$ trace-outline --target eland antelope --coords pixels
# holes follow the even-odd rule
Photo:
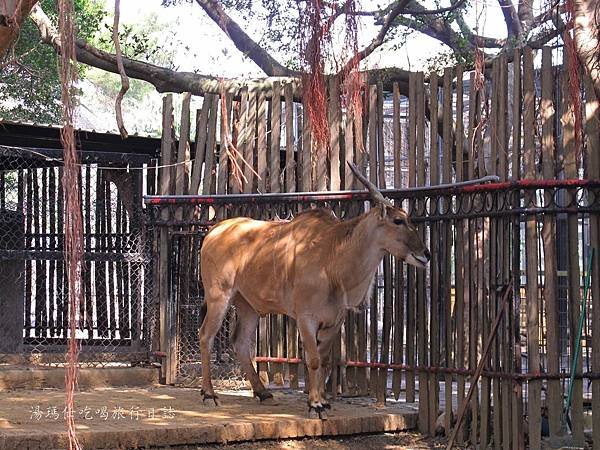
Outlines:
[[[368,296],[379,264],[386,253],[420,268],[425,267],[431,255],[404,210],[394,206],[351,164],[352,171],[368,189],[375,206],[366,213],[350,220],[339,221],[330,210],[316,209],[301,213],[290,221],[262,221],[239,217],[223,221],[215,225],[205,237],[201,250],[201,274],[205,295],[200,332],[200,345],[202,364],[202,400],[212,399],[218,406],[218,398],[213,389],[210,372],[210,354],[214,338],[220,328],[230,305],[236,305],[237,319],[232,339],[235,353],[253,388],[255,395],[262,401],[272,398],[272,394],[265,388],[252,364],[252,353],[259,317],[268,314],[284,314],[295,319],[303,345],[309,383],[308,403],[310,416],[324,418],[329,405],[325,396],[325,383],[329,368],[329,356],[332,344],[349,310],[358,308]]]

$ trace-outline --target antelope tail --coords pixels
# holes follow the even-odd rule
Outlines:
[[[199,315],[199,328],[201,327],[203,323],[206,316],[207,310],[207,306],[206,301],[204,301],[201,306],[200,312]]]

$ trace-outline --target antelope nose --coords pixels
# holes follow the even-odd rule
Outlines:
[[[429,261],[431,258],[431,254],[429,250],[429,249],[426,248],[424,251],[424,255],[427,260]]]

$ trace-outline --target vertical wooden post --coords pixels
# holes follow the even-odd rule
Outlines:
[[[415,370],[416,363],[415,358],[415,323],[416,319],[415,310],[416,303],[415,288],[415,270],[412,266],[407,266],[407,291],[406,314],[407,329],[406,333],[407,365],[413,369],[406,374],[406,402],[415,402],[415,379],[417,374]],[[409,163],[408,168],[408,186],[413,188],[416,184],[416,105],[417,101],[416,96],[416,73],[410,72],[409,77],[409,125],[408,129],[409,137],[408,159]],[[420,390],[424,390],[423,386],[421,386]]]
[[[444,225],[444,239],[445,243],[444,256],[444,274],[442,295],[444,310],[445,335],[444,342],[447,367],[452,368],[454,355],[453,347],[452,274],[452,259],[451,255],[453,234],[451,221],[446,221]],[[453,108],[452,69],[446,68],[444,72],[443,123],[443,164],[442,181],[447,184],[452,182],[452,148]],[[452,425],[452,406],[453,378],[452,374],[445,374],[445,429],[448,434]],[[443,209],[449,211],[451,206],[449,200]]]
[[[345,169],[340,166],[341,109],[340,104],[339,81],[338,77],[332,77],[329,82],[329,108],[328,115],[330,131],[330,186],[331,190],[339,190],[341,186],[341,171]],[[340,366],[341,355],[343,346],[342,339],[342,335],[344,327],[343,326],[335,339],[332,350],[332,369],[330,377],[332,390],[332,398],[336,398],[338,392],[343,384],[342,380],[345,379],[345,368]]]
[[[258,94],[257,119],[257,171],[258,175],[257,186],[258,193],[265,193],[267,185],[267,147],[266,130],[267,104],[264,91]],[[260,317],[259,326],[259,351],[261,356],[269,356],[269,343],[271,331],[269,325],[269,317]],[[264,385],[268,385],[270,381],[268,367],[269,363],[259,363],[259,376]]]
[[[288,83],[284,86],[285,106],[285,121],[286,143],[285,181],[286,192],[296,192],[296,167],[294,145],[294,109],[292,85]]]
[[[476,286],[478,261],[475,244],[475,240],[477,220],[468,219],[468,230],[469,234],[468,245],[470,282],[469,285],[469,350],[468,355],[469,365],[469,369],[475,370],[478,363],[477,358],[479,313],[478,302],[478,298]],[[468,165],[468,178],[472,180],[475,176],[475,151],[476,131],[479,108],[480,107],[478,94],[475,88],[475,73],[471,72],[470,76],[468,138],[469,154]],[[475,390],[471,401],[471,442],[476,445],[478,441],[479,409],[478,390]]]
[[[312,143],[308,112],[307,111],[307,107],[303,105],[303,117],[302,140],[301,155],[298,156],[301,161],[302,172],[301,181],[301,190],[305,192],[312,190]]]
[[[557,293],[558,289],[556,243],[556,228],[554,215],[544,214],[543,219],[542,237],[544,246],[544,299],[546,307],[546,337],[548,357],[547,367],[548,373],[559,373],[560,368],[559,359],[559,327]],[[543,179],[552,179],[556,177],[555,164],[554,120],[555,112],[553,101],[553,90],[554,80],[552,66],[552,49],[546,46],[542,51],[542,92],[541,107]],[[560,433],[562,404],[560,380],[547,380],[548,391],[546,403],[548,414],[550,435],[555,436]],[[546,191],[544,195],[546,205],[552,201],[552,192]]]
[[[456,338],[456,352],[455,365],[459,368],[466,368],[465,354],[465,335],[468,331],[468,320],[465,324],[465,314],[466,294],[468,297],[468,290],[470,277],[469,268],[465,267],[468,260],[468,240],[463,237],[469,232],[464,220],[455,221],[455,278]],[[463,68],[459,64],[456,68],[456,127],[455,131],[456,157],[455,165],[456,183],[466,180],[464,169],[463,135],[464,131],[463,116],[464,111],[463,96]],[[457,374],[457,410],[461,409],[465,396],[465,377]],[[464,439],[463,426],[457,433],[458,443],[462,443]]]
[[[418,71],[416,85],[416,138],[417,186],[425,186],[425,107],[424,74]],[[427,354],[428,338],[427,333],[426,318],[425,277],[423,271],[419,270],[416,274],[417,300],[417,342],[418,362],[419,366],[427,366],[428,362]],[[425,387],[428,382],[428,375],[423,371],[419,371],[419,416],[420,430],[425,433],[430,432],[428,420],[429,414],[429,408],[428,391]],[[423,226],[420,226],[419,233],[422,240],[425,241],[425,231]]]
[[[215,168],[216,136],[216,129],[219,106],[218,95],[211,95],[211,101],[212,107],[210,111],[208,125],[208,131],[206,143],[205,160],[202,194],[207,195],[213,193],[214,195]]]
[[[281,148],[281,86],[279,82],[275,82],[273,85],[272,97],[271,122],[271,154],[269,163],[270,165],[270,191],[276,193],[281,191],[281,182],[280,178],[281,170],[280,156]]]
[[[391,257],[387,254],[383,262],[384,294],[384,303],[382,312],[383,316],[383,325],[380,358],[380,362],[389,363],[389,343],[391,327],[392,303]],[[378,161],[379,169],[379,189],[386,189],[385,166],[384,129],[384,120],[383,102],[384,102],[383,84],[378,82],[376,91],[377,97],[377,111],[376,109]],[[377,389],[377,401],[381,404],[385,404],[387,388],[387,378],[388,370],[382,367],[379,371],[379,377]]]
[[[592,349],[596,349],[592,353],[592,371],[596,373],[600,372],[600,261],[600,218],[598,213],[592,213],[590,217],[590,238],[591,246],[595,249],[592,270],[591,292],[592,300],[591,310],[592,314]],[[588,170],[586,178],[591,179],[600,179],[600,126],[598,122],[598,112],[600,108],[600,100],[595,96],[591,79],[587,76],[584,81],[585,87],[585,135],[587,139],[587,150]],[[594,414],[592,418],[592,439],[595,449],[600,448],[600,414]],[[600,380],[595,378],[592,382],[592,410],[600,411]]]
[[[579,322],[581,294],[581,273],[579,264],[578,235],[578,217],[576,213],[569,213],[567,220],[568,244],[568,290],[570,317],[570,330],[571,358],[573,358],[576,344],[577,328]],[[573,116],[573,106],[569,86],[569,73],[567,69],[570,65],[567,53],[565,51],[562,78],[563,97],[562,102],[564,106],[561,120],[563,128],[564,168],[566,178],[578,178],[578,157],[580,150],[575,144],[575,124]],[[583,447],[585,443],[583,420],[583,383],[581,379],[574,379],[573,384],[571,407],[572,429],[575,445]],[[582,371],[582,356],[580,351],[576,364],[576,374],[580,375]],[[576,190],[569,190],[570,201],[575,202]]]
[[[381,190],[386,188],[385,165],[385,156],[384,133],[384,115],[383,106],[384,100],[383,83],[378,81],[376,88],[377,109],[376,112],[377,148],[377,158],[379,167],[378,174],[379,174],[378,181],[378,186]]]
[[[257,121],[257,169],[258,177],[257,184],[259,193],[265,193],[267,185],[267,151],[266,128],[266,114],[267,104],[264,92],[260,92],[258,96]]]
[[[364,173],[367,166],[367,152],[365,143],[366,139],[365,127],[368,121],[360,114],[356,114],[353,118],[354,122],[355,142],[354,153],[356,160],[356,164],[360,170]],[[356,318],[355,351],[355,355],[358,361],[367,361],[367,314],[364,310],[355,314]],[[358,395],[365,396],[369,390],[367,374],[368,368],[359,366],[356,370],[356,378]],[[368,114],[369,97],[369,89],[365,88],[363,100],[366,109],[365,114]],[[355,187],[357,182],[355,179]]]
[[[404,361],[404,294],[403,265],[402,261],[394,259],[394,268],[395,286],[394,293],[393,350],[393,362],[401,365]],[[394,150],[394,189],[402,188],[402,148],[400,98],[400,91],[398,83],[393,83],[393,128]],[[392,391],[396,400],[398,400],[401,391],[402,371],[394,368],[392,383]],[[401,206],[400,201],[396,205]]]
[[[50,248],[56,249],[56,209],[57,193],[56,168],[52,167],[49,173],[49,231],[51,236],[50,241]],[[86,213],[85,233],[87,238],[85,244],[87,249],[91,249],[91,215],[92,211],[91,202],[91,171],[89,165],[86,169],[86,179],[85,183],[86,198],[84,206]],[[85,299],[86,307],[90,318],[92,315],[92,292],[91,279],[92,263],[88,260],[85,264],[85,269],[84,273],[86,298]],[[50,261],[49,268],[49,299],[51,303],[58,303],[55,274],[57,267],[62,262],[58,261]],[[58,318],[54,318],[57,312],[56,305],[52,309],[52,320],[51,335],[54,336],[58,332],[57,323]],[[20,327],[24,326],[21,322]]]
[[[368,123],[369,177],[371,182],[376,185],[378,184],[377,144],[377,85],[369,85],[369,118]],[[371,293],[368,328],[369,326],[369,337],[370,361],[376,361],[379,359],[378,342],[378,303],[379,287],[377,283],[379,273],[379,269],[376,278],[375,286]],[[378,390],[379,370],[374,368],[370,368],[369,373],[370,389],[372,394],[376,394]]]
[[[430,327],[429,364],[433,367],[440,367],[440,273],[440,261],[443,257],[440,253],[440,223],[436,221],[430,224],[430,243],[431,259],[429,264],[431,293],[430,291],[429,324],[438,324]],[[439,164],[440,160],[438,123],[439,111],[439,81],[437,73],[433,72],[430,75],[430,93],[429,97],[430,103],[430,149],[429,153],[430,177],[430,185],[439,185]],[[428,385],[420,389],[420,394],[424,389],[428,389],[429,403],[429,434],[435,434],[436,423],[438,418],[439,402],[439,386],[437,373],[428,373]],[[436,209],[440,207],[439,203],[435,205]]]
[[[176,187],[176,195],[188,194],[189,185],[189,170],[190,148],[189,144],[190,124],[190,109],[191,93],[188,92],[184,94],[182,105],[180,129],[180,136],[178,146],[177,162],[179,163],[176,167],[176,179],[175,183]]]
[[[169,228],[162,226],[160,232],[158,274],[159,280],[160,314],[160,335],[161,349],[167,355],[161,368],[161,376],[166,384],[171,384],[175,381],[177,361],[176,346],[176,327],[174,311],[174,306],[171,302],[169,284],[170,267],[169,263],[170,249]],[[168,94],[163,99],[163,110],[161,152],[161,166],[165,166],[171,163],[172,146],[173,108],[172,95]],[[172,167],[162,167],[159,172],[159,195],[166,195],[170,193]],[[161,220],[169,220],[169,209],[163,208],[161,212]]]
[[[368,151],[369,159],[369,180],[376,185],[378,184],[377,144],[377,85],[369,85],[369,104],[368,127],[368,131],[369,153]]]
[[[220,123],[219,146],[219,156],[217,176],[217,194],[225,194],[228,192],[229,172],[229,160],[227,148],[227,142],[231,142],[231,135],[233,127],[233,123],[231,119],[232,103],[232,98],[230,94],[224,94],[225,98],[223,99],[219,96]],[[221,219],[225,217],[223,208],[218,213],[218,218]],[[226,121],[228,125],[227,130],[225,125]],[[183,127],[181,132],[183,133]]]
[[[491,322],[495,322],[501,297],[500,285],[502,281],[501,268],[499,261],[499,247],[501,231],[497,218],[491,217],[489,221],[489,269],[487,273],[489,290],[489,317]],[[492,77],[491,122],[491,153],[490,174],[499,175],[499,160],[502,152],[500,148],[499,125],[500,71],[500,60],[496,59],[493,64]],[[491,378],[491,396],[492,430],[490,434],[495,450],[500,450],[502,435],[502,408],[495,405],[501,405],[501,380],[497,378]],[[491,353],[490,370],[500,371],[500,351],[501,335],[499,334],[492,344]]]
[[[285,192],[296,192],[296,167],[294,145],[294,107],[292,85],[287,83],[284,87],[285,115],[286,151],[285,166]],[[298,358],[298,345],[297,327],[295,319],[287,316],[286,339],[287,347],[286,352],[287,358]],[[289,383],[291,388],[298,388],[298,364],[290,364],[288,369],[289,373]]]
[[[347,108],[346,111],[344,138],[344,156],[345,160],[344,169],[344,189],[350,190],[354,188],[354,176],[347,162],[356,162],[355,151],[356,149],[354,139],[354,131],[353,127],[354,121],[351,108]]]
[[[526,223],[527,289],[527,317],[528,367],[529,371],[538,371],[540,366],[539,339],[539,302],[537,238],[537,224],[535,216],[528,216]],[[523,125],[525,130],[535,130],[535,94],[533,60],[533,54],[531,48],[525,48],[523,58],[523,106],[524,110]],[[528,384],[528,408],[529,430],[529,442],[530,448],[541,448],[541,380],[530,380]],[[523,150],[525,173],[525,179],[536,179],[535,145],[534,133],[528,132],[524,134]]]
[[[340,177],[340,170],[345,170],[340,165],[341,110],[340,104],[339,81],[338,77],[332,77],[329,82],[329,92],[330,96],[329,105],[330,146],[330,165],[331,169],[330,184],[331,190],[335,191],[340,189],[341,184]]]
[[[198,194],[201,181],[202,170],[202,166],[204,162],[208,134],[207,131],[209,112],[212,106],[212,96],[205,96],[203,102],[201,110],[197,115],[195,143],[195,156],[192,168],[190,183],[190,193],[194,195]]]
[[[511,323],[513,331],[512,340],[514,362],[513,369],[516,373],[521,373],[521,348],[519,327],[521,303],[521,278],[520,255],[520,218],[514,217],[512,224],[512,242],[513,246],[512,257],[513,301],[510,310]],[[521,58],[521,50],[515,49],[513,56],[513,115],[511,170],[513,181],[521,178],[520,168],[521,164],[522,115]],[[523,417],[522,385],[515,382],[513,388],[512,417]],[[523,421],[515,419],[512,423],[512,440],[514,448],[521,449],[525,447]],[[518,207],[518,199],[515,198],[513,206]]]
[[[502,182],[506,181],[508,173],[508,164],[509,160],[508,151],[507,118],[508,112],[508,65],[506,55],[501,55],[500,62],[498,112],[498,139],[499,157],[498,174]],[[512,427],[511,423],[513,419],[510,413],[512,400],[512,381],[508,378],[501,381],[502,435],[502,445],[505,450],[512,450],[511,433]],[[498,240],[500,247],[499,263],[501,267],[501,276],[500,281],[503,287],[510,285],[510,247],[509,218],[500,218],[500,231]],[[502,318],[502,326],[500,334],[501,370],[512,373],[511,336],[510,320],[511,310],[506,310]],[[499,298],[499,291],[496,296]]]
[[[253,169],[255,166],[254,155],[255,157],[256,141],[257,111],[257,95],[255,91],[251,91],[248,95],[248,110],[244,138],[244,151],[243,155],[246,162],[243,169],[245,177],[247,181],[243,190],[244,193],[250,193],[255,191],[256,179]]]
[[[490,277],[491,249],[492,241],[490,237],[490,217],[484,217],[478,220],[479,225],[477,230],[478,272],[477,284],[480,319],[480,350],[484,347],[491,323],[490,311],[493,311],[492,293],[490,289]],[[486,128],[480,125],[476,134],[477,158],[477,168],[479,176],[488,175],[488,170],[492,165],[491,161],[495,156],[495,131],[493,126]],[[491,415],[491,379],[483,373],[481,378],[480,441],[481,447],[487,448],[490,437]],[[489,104],[486,97],[488,84],[484,81],[484,85],[479,92],[483,105]],[[488,354],[484,369],[490,369],[490,359]],[[490,155],[490,164],[486,166],[486,150]],[[495,115],[493,103],[490,108],[490,116]],[[483,114],[480,119],[479,124],[483,123]],[[496,100],[492,95],[492,100]]]

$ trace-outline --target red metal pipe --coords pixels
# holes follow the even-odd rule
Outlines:
[[[300,358],[293,358],[273,357],[258,356],[254,358],[257,363],[267,363],[269,362],[274,363],[278,363],[299,364],[303,362],[304,361]]]
[[[339,366],[344,367],[360,367],[395,370],[402,370],[410,372],[422,372],[470,376],[474,375],[475,371],[470,369],[426,366],[411,366],[403,364],[357,361],[340,361]],[[487,371],[483,371],[482,376],[489,378],[510,379],[518,381],[522,381],[542,379],[563,379],[571,377],[569,373],[544,373],[540,372],[532,373],[516,373]],[[258,363],[277,363],[300,364],[304,361],[300,358],[271,357],[265,356],[257,356],[254,360]],[[600,379],[600,373],[587,372],[575,377],[579,379],[583,378],[593,380]]]

